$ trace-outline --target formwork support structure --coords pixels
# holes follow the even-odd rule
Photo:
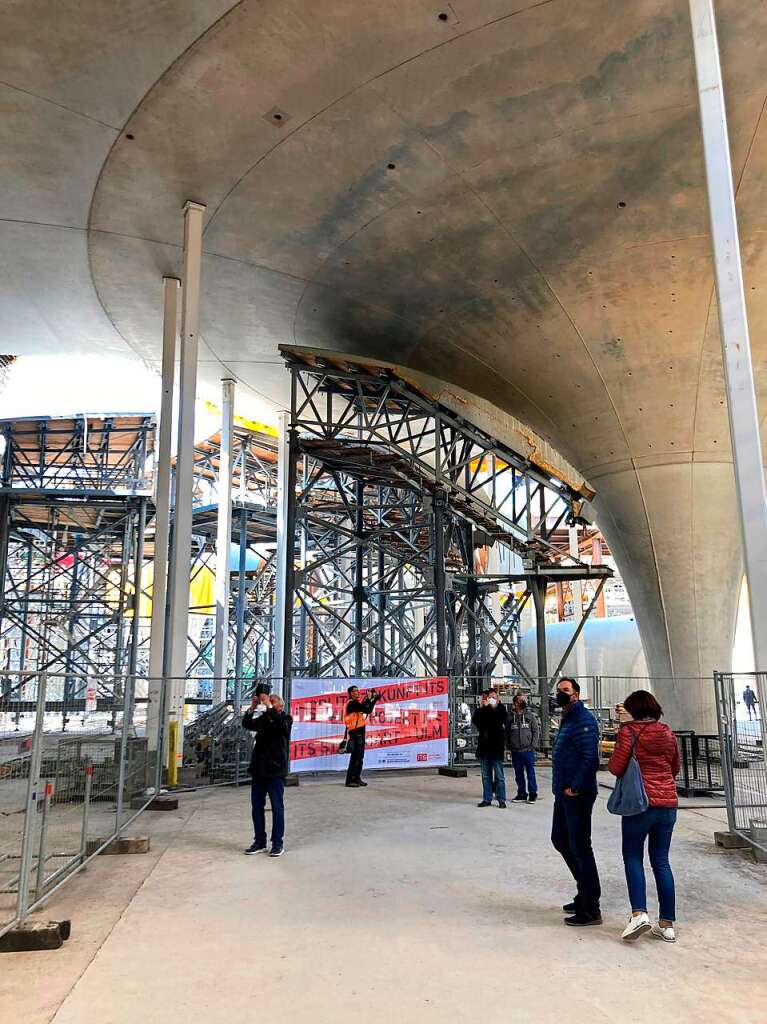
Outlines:
[[[284,593],[280,590],[277,631],[284,630],[279,675],[374,676],[449,675],[460,689],[475,693],[492,680],[538,685],[521,663],[516,642],[522,608],[550,580],[603,580],[612,574],[608,566],[592,567],[553,543],[554,532],[563,524],[583,521],[584,495],[476,428],[384,368],[363,366],[308,351],[284,348],[292,377],[290,417],[283,431],[284,456],[280,472],[285,500],[277,520],[284,522]],[[496,548],[499,573],[482,570],[490,547]],[[545,623],[541,623],[540,642],[545,675]]]
[[[141,596],[145,525],[150,511],[147,461],[153,447],[154,421],[151,416],[85,416],[56,419],[45,417],[0,421],[6,449],[0,480],[0,640],[5,670],[19,673],[16,683],[7,676],[2,697],[5,710],[30,711],[35,707],[24,691],[29,672],[50,672],[49,710],[60,710],[65,731],[69,715],[84,708],[89,699],[110,707],[114,726],[117,700],[123,695],[122,680],[138,671],[141,641],[135,613]],[[97,680],[96,691],[87,693],[85,677]]]

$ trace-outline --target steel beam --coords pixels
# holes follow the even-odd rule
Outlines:
[[[756,670],[767,671],[767,498],[742,270],[724,93],[713,0],[690,0],[690,7],[707,186],[724,376],[746,576],[749,590],[749,602]],[[767,688],[759,675],[759,701],[767,708]]]
[[[232,475],[234,451],[233,444],[233,425],[235,390],[235,381],[226,377],[222,382],[222,411],[218,485],[218,508],[216,550],[214,663],[213,700],[218,703],[226,699],[230,605],[230,558],[232,531]],[[241,471],[241,482],[245,477],[245,452]]]
[[[175,379],[175,358],[177,343],[177,329],[179,280],[166,276],[163,280],[163,332],[161,398],[155,481],[156,490],[155,503],[154,561],[150,639],[147,722],[146,731],[149,750],[157,750],[161,710],[166,618],[167,584],[169,537],[173,399]]]
[[[170,699],[168,705],[168,718],[179,722],[178,751],[183,749],[183,717],[188,623],[194,469],[194,435],[199,337],[199,309],[203,219],[205,207],[197,203],[187,202],[184,208],[184,258],[179,403],[173,543],[169,579],[168,675]]]

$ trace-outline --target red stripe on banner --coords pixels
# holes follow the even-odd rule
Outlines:
[[[394,680],[375,684],[374,688],[382,695],[377,707],[390,703],[447,696],[449,689],[448,677],[429,678]],[[295,698],[291,700],[290,712],[294,720],[302,722],[317,720],[317,711],[321,706],[324,712],[319,720],[328,724],[342,721],[348,697],[346,691],[338,693],[325,693],[312,696]],[[364,700],[372,688],[360,689],[360,697]],[[328,706],[332,707],[332,713],[328,716]]]
[[[371,750],[406,745],[448,738],[448,711],[422,712],[429,717],[420,722],[395,723],[385,727],[366,730],[365,750]],[[343,734],[331,737],[307,738],[290,742],[290,760],[297,760],[337,755]]]

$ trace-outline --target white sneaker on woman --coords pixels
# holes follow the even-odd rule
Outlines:
[[[629,922],[623,932],[621,938],[626,941],[633,941],[652,928],[647,912],[644,912],[638,915],[633,915],[629,918]]]
[[[659,922],[651,926],[652,927],[651,931],[653,936],[667,942],[676,942],[675,932],[673,927],[662,927]]]

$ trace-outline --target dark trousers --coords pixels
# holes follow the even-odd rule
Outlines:
[[[552,844],[562,856],[576,881],[577,891],[575,901],[577,913],[598,914],[601,894],[600,881],[591,842],[591,817],[596,794],[570,797],[564,795],[555,797],[551,838]]]
[[[271,840],[272,846],[279,847],[283,845],[285,824],[284,807],[284,794],[285,782],[284,778],[263,779],[253,778],[251,789],[252,818],[254,829],[254,840],[259,845],[266,845],[266,833],[265,812],[266,798],[268,794],[272,813],[272,827]]]
[[[351,730],[348,735],[348,748],[350,752],[350,758],[346,778],[346,784],[357,783],[361,780],[361,775],[363,766],[365,749],[365,728]]]
[[[522,752],[512,752],[512,762],[514,769],[518,796],[537,795],[537,783],[535,769],[536,754],[534,750]]]

